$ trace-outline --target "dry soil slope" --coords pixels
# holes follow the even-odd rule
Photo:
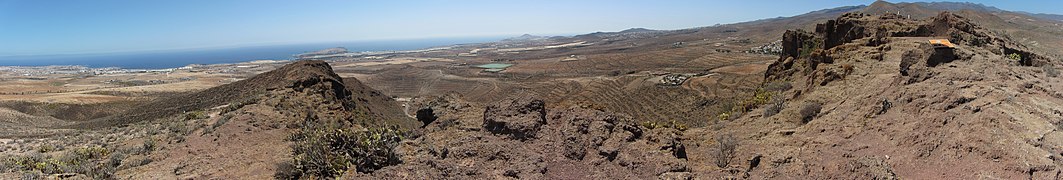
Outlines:
[[[212,178],[231,179],[255,179],[272,178],[277,164],[291,158],[290,142],[286,140],[292,131],[309,122],[338,122],[354,130],[360,130],[364,127],[380,125],[396,125],[407,128],[419,126],[418,122],[403,115],[400,107],[386,96],[361,84],[357,79],[342,79],[332,71],[329,65],[322,61],[298,61],[275,70],[235,83],[191,94],[183,97],[197,100],[175,99],[165,100],[143,108],[194,109],[216,105],[193,104],[182,106],[165,105],[174,101],[205,103],[220,103],[236,99],[249,99],[233,107],[208,110],[208,114],[220,113],[204,119],[183,120],[178,117],[178,121],[192,122],[195,129],[176,140],[171,140],[147,156],[154,161],[145,165],[119,171],[117,177],[133,179],[206,179]],[[154,111],[158,113],[175,113],[176,111]],[[168,121],[164,119],[157,122]]]
[[[737,158],[760,160],[730,166],[742,170],[726,173],[708,168],[702,173],[744,176],[755,179],[786,177],[841,179],[865,178],[888,179],[898,178],[931,179],[1058,179],[1061,172],[1063,145],[1063,133],[1058,125],[1063,117],[1063,96],[1060,81],[1051,71],[1061,64],[1056,60],[1042,56],[1022,44],[981,26],[966,18],[949,13],[942,13],[926,20],[913,20],[894,15],[872,16],[861,14],[848,14],[818,26],[815,32],[791,31],[784,34],[784,54],[766,72],[765,82],[790,82],[794,88],[773,96],[786,99],[786,107],[777,115],[765,117],[761,108],[727,124],[726,128],[718,130],[698,128],[687,131],[686,138],[710,147],[715,134],[732,133],[741,139]],[[936,51],[926,43],[930,38],[948,38],[957,44],[953,58],[945,58],[946,51]],[[712,162],[713,156],[699,151],[691,151],[691,165]],[[802,113],[812,103],[823,105],[817,113]],[[1004,54],[1023,53],[1023,61],[1008,59]]]

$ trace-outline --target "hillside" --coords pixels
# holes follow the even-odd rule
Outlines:
[[[965,17],[970,21],[997,32],[1002,37],[1007,37],[1018,43],[1024,44],[1045,53],[1042,55],[1058,58],[1063,56],[1058,50],[1063,48],[1063,25],[1058,20],[1046,19],[1033,16],[1028,13],[1006,11],[978,4],[966,3],[946,3],[942,2],[928,3],[891,3],[883,1],[877,1],[859,12],[871,14],[882,14],[888,12],[897,13],[902,16],[919,19],[932,17],[943,11],[950,11],[955,14]]]
[[[402,109],[393,100],[363,85],[356,79],[344,79],[333,73],[330,66],[322,61],[298,61],[275,70],[244,80],[180,97],[154,102],[151,106],[171,103],[176,100],[201,103],[222,102],[228,99],[240,100],[220,107],[204,111],[206,118],[185,116],[185,123],[193,127],[200,123],[209,125],[200,129],[189,129],[185,135],[179,133],[174,137],[158,137],[164,139],[173,138],[180,139],[146,155],[157,160],[153,163],[118,172],[117,177],[146,178],[224,177],[232,178],[272,177],[272,173],[262,173],[276,171],[277,165],[291,158],[293,150],[288,146],[292,131],[311,130],[319,125],[333,124],[337,128],[353,130],[389,126],[398,126],[402,128],[414,128],[421,124],[402,114]],[[177,108],[213,107],[212,104],[183,106]],[[189,167],[176,172],[171,167]]]
[[[68,104],[49,102],[0,102],[0,179],[567,179],[1062,179],[1063,169],[1063,84],[1058,71],[1063,65],[1063,25],[1042,15],[1008,11],[975,3],[893,3],[878,1],[869,5],[831,8],[794,16],[675,30],[631,29],[563,37],[525,35],[496,42],[457,45],[420,50],[297,61],[284,65],[243,64],[208,73],[210,82],[221,84],[193,90],[145,92],[140,85],[121,101],[93,104]],[[347,50],[334,48],[312,53],[327,54]],[[176,78],[168,73],[138,74]],[[486,70],[482,65],[500,65],[504,68]],[[241,69],[245,76],[223,73]]]
[[[765,71],[761,86],[727,112],[711,118],[707,126],[689,128],[675,122],[631,124],[624,115],[577,108],[554,107],[535,98],[518,98],[482,105],[462,101],[460,96],[424,98],[412,104],[420,109],[418,115],[432,119],[408,144],[399,146],[404,162],[372,172],[348,172],[345,176],[371,179],[386,178],[411,179],[436,177],[455,178],[575,178],[606,179],[624,177],[679,179],[714,177],[751,179],[796,178],[827,179],[893,179],[904,178],[927,179],[1045,179],[1058,178],[1061,152],[1058,106],[1063,102],[1063,94],[1059,94],[1058,61],[963,16],[946,12],[924,19],[912,19],[893,13],[878,15],[848,13],[816,25],[813,31],[789,30],[782,34],[782,53]],[[954,49],[935,48],[928,43],[932,39],[947,39],[956,45]],[[661,153],[639,154],[655,148]],[[613,143],[616,137],[627,138],[620,143]],[[559,149],[544,149],[540,147],[563,147]],[[574,124],[577,130],[565,130]]]
[[[763,93],[778,103],[766,103],[733,121],[725,121],[721,130],[692,129],[685,136],[696,142],[705,142],[719,134],[734,134],[743,140],[737,157],[756,157],[771,165],[739,164],[731,167],[747,170],[738,174],[752,179],[779,177],[849,178],[870,177],[877,179],[911,178],[920,179],[1028,179],[1058,179],[1060,151],[1058,120],[1061,116],[1056,109],[1063,103],[1057,69],[1059,63],[955,14],[942,13],[924,20],[913,20],[894,14],[875,16],[863,14],[847,14],[817,26],[816,31],[788,31],[783,37],[784,54],[765,72],[765,85],[786,84],[793,87]],[[926,42],[934,38],[950,39],[956,45],[955,49],[935,49]],[[711,158],[692,153],[692,159]],[[1014,60],[1008,54],[1020,54]]]
[[[329,89],[329,91],[319,92],[324,96],[338,101],[342,105],[335,110],[374,112],[371,117],[386,119],[402,119],[404,116],[393,100],[364,86],[357,80],[345,80],[334,73],[329,65],[322,61],[300,61],[247,79],[196,92],[171,97],[149,102],[122,113],[112,116],[70,126],[75,128],[104,127],[157,119],[181,114],[224,106],[234,103],[246,101],[254,101],[267,92],[282,89],[292,89],[299,91],[309,88],[322,88]],[[308,87],[313,85],[319,85],[324,87]]]
[[[214,177],[239,178],[271,178],[279,163],[290,161],[295,151],[291,137],[294,132],[323,130],[321,126],[346,129],[351,132],[380,128],[409,129],[422,125],[404,114],[402,109],[394,100],[362,84],[356,79],[343,79],[333,72],[330,65],[323,61],[298,61],[244,80],[196,92],[185,93],[140,104],[122,113],[94,120],[74,123],[53,118],[40,118],[5,109],[5,116],[21,118],[0,122],[13,125],[15,132],[25,131],[32,132],[40,131],[77,132],[42,137],[34,141],[26,140],[0,158],[0,179],[9,178],[8,170],[35,172],[54,176],[66,174],[83,178],[104,179],[112,178],[159,179]],[[19,124],[36,117],[37,124],[24,125]],[[78,130],[66,130],[56,126],[79,128]],[[21,176],[40,176],[30,173]]]

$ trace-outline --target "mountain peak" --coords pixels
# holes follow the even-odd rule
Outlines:
[[[651,32],[656,30],[654,30],[643,28],[631,28],[629,29],[628,29],[620,31],[620,33],[628,33],[645,32]]]
[[[356,109],[368,110],[364,108],[389,101],[386,97],[363,97],[381,94],[365,86],[356,79],[345,80],[335,73],[327,62],[318,60],[304,60],[294,62],[274,70],[257,75],[250,78],[192,93],[157,100],[143,104],[139,108],[107,118],[78,124],[82,127],[103,127],[119,124],[123,124],[168,117],[188,112],[221,106],[235,102],[261,98],[273,92],[274,96],[281,96],[281,101],[296,100],[300,97],[317,99],[318,107],[324,107],[320,104],[331,104],[332,108],[348,111]],[[370,105],[356,105],[356,100],[363,100],[359,103]],[[304,96],[308,94],[313,94],[313,96]]]

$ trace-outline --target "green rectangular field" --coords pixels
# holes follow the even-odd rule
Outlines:
[[[492,64],[486,64],[475,66],[479,68],[490,69],[504,69],[509,67],[513,65],[513,64],[494,63],[490,63]]]

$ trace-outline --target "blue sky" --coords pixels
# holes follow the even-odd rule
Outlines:
[[[574,34],[601,31],[617,31],[634,27],[657,29],[677,29],[801,14],[816,10],[850,5],[871,4],[871,0],[851,1],[829,0],[789,1],[746,0],[708,1],[699,0],[657,1],[593,0],[501,1],[466,0],[458,1],[429,0],[421,1],[346,1],[324,0],[297,1],[257,0],[190,0],[168,1],[118,0],[72,0],[68,1],[36,0],[0,0],[0,56],[15,55],[116,52],[173,49],[181,49],[346,41],[511,35],[529,34]],[[1009,10],[1063,14],[1063,3],[1055,1],[972,1]]]

